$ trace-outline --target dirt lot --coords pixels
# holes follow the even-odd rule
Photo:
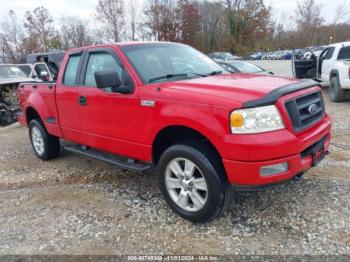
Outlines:
[[[158,190],[155,177],[151,174],[139,174],[121,171],[110,165],[63,151],[60,158],[49,162],[43,162],[36,158],[32,152],[27,135],[27,130],[16,124],[0,129],[0,254],[190,254],[307,254],[311,255],[324,254],[328,255],[343,254],[350,254],[350,102],[336,104],[329,102],[327,89],[323,89],[328,110],[333,120],[333,143],[330,155],[320,165],[307,173],[303,180],[286,186],[255,193],[238,193],[234,195],[230,207],[222,218],[206,225],[195,225],[181,219],[170,211]],[[288,75],[290,63],[274,61],[258,63],[281,75]]]

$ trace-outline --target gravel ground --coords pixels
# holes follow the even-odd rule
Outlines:
[[[333,119],[333,138],[332,153],[317,167],[309,171],[303,179],[290,185],[253,193],[234,193],[231,204],[223,217],[208,224],[196,225],[181,219],[170,211],[158,189],[155,176],[151,174],[139,174],[120,170],[108,164],[63,151],[59,158],[49,162],[42,162],[34,156],[30,147],[26,129],[16,124],[0,129],[0,254],[104,254],[139,254],[210,255],[221,254],[268,255],[280,254],[301,255],[350,255],[350,151],[339,147],[350,147],[350,102],[336,104],[329,102],[327,89],[324,93],[328,111]],[[283,61],[262,62],[267,69],[282,75],[288,75],[290,63]]]

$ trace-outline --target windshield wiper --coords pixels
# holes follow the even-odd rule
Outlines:
[[[189,77],[187,76],[192,75],[204,77],[215,75],[223,73],[223,71],[214,71],[208,74],[202,74],[194,72],[185,73],[175,74],[169,74],[162,76],[157,77],[149,79],[148,83],[149,82],[150,83],[161,80],[174,78]]]
[[[170,74],[166,75],[153,78],[149,79],[148,83],[149,82],[150,83],[160,80],[175,78],[182,77],[186,77],[189,75],[184,73],[182,74]]]
[[[220,74],[224,73],[223,72],[222,70],[215,70],[217,71],[212,71],[212,72],[207,74],[206,76],[212,76]]]
[[[202,74],[193,72],[187,73],[190,75],[194,75],[204,77],[208,76],[206,74]]]

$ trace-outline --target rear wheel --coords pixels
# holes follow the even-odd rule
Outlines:
[[[329,92],[331,101],[336,102],[341,102],[345,100],[345,91],[341,88],[338,77],[332,77],[330,80]]]
[[[215,159],[210,153],[210,148],[200,144],[192,145],[178,144],[170,147],[162,154],[159,163],[159,181],[161,189],[169,206],[178,214],[185,219],[195,222],[207,222],[221,215],[226,208],[228,203],[230,189],[219,164],[213,161]]]
[[[45,160],[49,160],[58,157],[60,150],[60,145],[59,138],[55,137],[51,135],[47,132],[45,127],[40,120],[36,119],[34,119],[30,121],[29,128],[29,134],[32,147],[35,153],[40,159]]]

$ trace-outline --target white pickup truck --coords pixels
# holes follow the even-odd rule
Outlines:
[[[316,80],[324,82],[325,84],[329,86],[329,91],[330,97],[333,102],[343,102],[350,94],[350,42],[344,42],[328,45],[322,52],[319,57],[313,55],[310,59],[304,60],[293,60],[293,72],[295,77],[300,78],[312,78]]]

